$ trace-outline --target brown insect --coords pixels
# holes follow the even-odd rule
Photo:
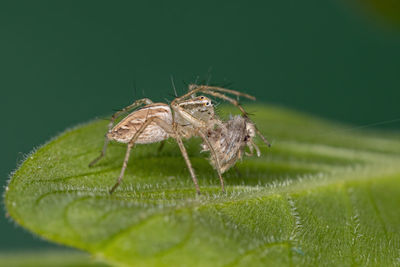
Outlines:
[[[131,150],[135,144],[146,144],[163,141],[171,137],[176,140],[186,163],[198,194],[200,193],[198,182],[182,140],[197,136],[203,139],[203,149],[210,151],[211,163],[217,171],[220,181],[222,191],[224,191],[224,181],[221,174],[232,166],[241,155],[245,145],[249,146],[254,145],[252,138],[257,132],[265,143],[269,144],[256,127],[248,118],[246,113],[237,100],[225,95],[224,93],[240,96],[255,100],[252,96],[233,90],[205,85],[190,85],[188,93],[174,99],[170,105],[163,103],[154,103],[149,99],[145,98],[136,101],[132,104],[117,112],[111,117],[103,148],[100,155],[89,164],[90,168],[105,155],[109,141],[114,140],[118,142],[127,143],[127,149],[119,177],[115,185],[110,189],[112,194],[122,181],[128,162]],[[237,121],[222,122],[214,113],[214,108],[210,99],[204,96],[195,97],[196,93],[201,93],[213,96],[228,101],[239,108],[243,116],[241,117],[244,127],[235,127]],[[225,142],[221,142],[222,138],[230,138],[232,132],[239,137],[240,144],[232,148],[227,146]],[[121,114],[142,106],[143,107],[132,112],[114,126],[114,122]],[[230,160],[222,155],[226,151],[230,151]],[[248,136],[249,140],[243,141]]]
[[[207,136],[211,146],[210,146],[205,143],[201,144],[202,152],[207,151],[212,147],[217,157],[221,174],[225,172],[230,168],[245,154],[248,156],[252,156],[255,148],[258,158],[261,154],[260,150],[253,140],[256,135],[256,131],[254,123],[252,122],[246,117],[238,115],[225,122],[221,123],[216,128],[208,130]],[[211,165],[215,168],[217,168],[217,163],[213,157],[210,158]],[[249,149],[250,153],[244,151],[247,146]],[[271,146],[268,142],[267,146]]]

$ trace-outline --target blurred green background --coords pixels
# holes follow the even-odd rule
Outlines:
[[[8,175],[29,152],[66,128],[99,117],[103,117],[143,96],[159,101],[172,98],[170,75],[174,77],[180,94],[185,90],[182,81],[193,82],[197,76],[215,83],[232,82],[232,87],[254,95],[263,102],[286,106],[327,118],[360,126],[364,125],[400,130],[400,51],[399,4],[394,1],[295,0],[279,1],[152,1],[0,1],[0,73],[2,132],[0,182],[5,186]],[[12,250],[54,248],[55,246],[34,237],[2,216],[0,220],[0,251]],[[1,213],[6,214],[2,205]]]

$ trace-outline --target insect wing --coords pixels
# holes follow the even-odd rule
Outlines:
[[[244,141],[246,134],[246,123],[245,119],[237,115],[236,117],[226,122],[219,127],[210,132],[209,136],[209,140],[218,159],[222,174],[224,172],[234,165],[238,159],[240,159],[243,153],[244,148],[246,144]],[[215,167],[215,162],[212,156],[210,159],[213,166]]]

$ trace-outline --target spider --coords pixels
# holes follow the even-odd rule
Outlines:
[[[211,162],[218,174],[221,186],[221,190],[225,192],[222,174],[225,170],[226,160],[219,154],[221,149],[214,150],[212,143],[216,143],[221,135],[216,132],[210,135],[214,130],[222,127],[228,131],[233,130],[229,123],[224,123],[215,115],[213,105],[210,98],[203,95],[196,97],[196,93],[200,93],[222,99],[227,101],[238,107],[242,114],[241,118],[245,119],[254,131],[251,135],[251,139],[257,133],[268,146],[268,142],[247,116],[246,112],[236,99],[225,95],[224,93],[255,100],[253,96],[233,90],[214,86],[191,84],[187,93],[174,99],[170,105],[163,103],[153,103],[149,98],[144,98],[136,101],[112,115],[105,138],[103,148],[99,156],[90,163],[89,167],[94,166],[101,158],[105,156],[107,147],[110,140],[128,144],[120,174],[116,183],[109,191],[111,195],[122,182],[130,155],[131,150],[135,144],[148,144],[163,141],[171,137],[175,139],[179,147],[188,168],[196,189],[197,194],[201,194],[198,182],[185,147],[183,143],[182,138],[188,139],[196,136],[202,138],[205,145],[206,150],[210,151]],[[114,126],[115,120],[122,115],[122,113],[130,111],[141,106],[143,106],[129,114]],[[240,145],[234,149],[236,154],[243,150]],[[210,142],[208,134],[212,137]]]

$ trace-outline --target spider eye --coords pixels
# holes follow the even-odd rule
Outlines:
[[[200,99],[204,99],[204,96],[201,96]]]
[[[206,102],[206,106],[209,106],[211,104],[208,102]]]

